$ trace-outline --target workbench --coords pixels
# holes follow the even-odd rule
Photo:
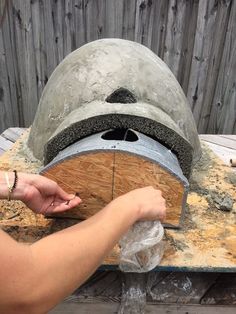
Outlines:
[[[229,167],[229,159],[236,155],[236,135],[201,135],[203,151],[203,158],[194,170],[191,182],[191,188],[188,199],[188,204],[185,215],[184,224],[180,230],[165,230],[166,250],[161,264],[152,272],[147,275],[147,300],[150,313],[154,313],[158,307],[153,307],[152,303],[157,303],[160,313],[205,313],[210,313],[207,304],[228,305],[222,309],[218,306],[210,309],[216,313],[234,313],[236,301],[236,182],[236,173],[234,169]],[[120,299],[122,276],[117,270],[119,250],[117,246],[106,259],[98,272],[70,298],[73,302],[70,306],[63,304],[56,308],[52,313],[76,313],[76,308],[82,313],[109,313],[114,312]],[[15,205],[13,211],[7,202],[3,201],[4,211],[0,209],[0,227],[9,233],[19,241],[32,242],[46,235],[75,223],[75,220],[49,219],[34,215],[20,203]],[[0,169],[7,169],[13,166],[18,170],[33,172],[40,166],[36,161],[27,165],[26,169],[21,169],[22,162],[25,163],[24,154],[19,157],[19,152],[24,150],[24,145],[27,135],[27,130],[13,128],[5,131],[0,138]],[[78,308],[75,302],[81,302]],[[23,130],[22,138],[18,139]],[[11,144],[16,141],[15,147]],[[221,205],[226,202],[226,207]]]

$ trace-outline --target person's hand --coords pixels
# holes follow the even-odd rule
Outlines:
[[[81,202],[80,198],[74,195],[66,193],[57,183],[47,178],[40,175],[28,174],[22,173],[18,173],[18,181],[16,189],[13,193],[13,197],[20,200],[25,203],[28,207],[36,213],[44,214],[60,212],[68,210],[76,206]]]
[[[162,191],[155,189],[151,186],[140,188],[141,189],[136,189],[121,196],[116,199],[120,204],[120,206],[124,206],[132,211],[136,212],[136,220],[140,221],[141,220],[158,220],[163,221],[166,216],[166,207],[165,200],[162,196]]]

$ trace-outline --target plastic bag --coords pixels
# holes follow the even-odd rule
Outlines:
[[[162,240],[164,233],[164,229],[162,225],[159,221],[147,221],[145,222],[139,222],[133,225],[130,229],[121,239],[119,243],[121,248],[120,255],[120,260],[119,267],[122,271],[127,272],[146,272],[151,270],[157,266],[160,262],[164,252],[164,243]]]
[[[144,273],[125,273],[122,277],[122,293],[120,305],[119,309],[118,314],[143,314],[147,312],[145,310],[146,306],[146,298],[147,292],[146,294],[147,288],[146,290],[147,280],[147,275]]]

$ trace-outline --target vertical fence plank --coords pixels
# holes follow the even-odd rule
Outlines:
[[[127,1],[124,1],[123,14],[123,23],[122,38],[130,40],[134,40],[135,21],[136,11],[136,0],[131,0]]]
[[[186,0],[170,0],[169,4],[169,8],[167,24],[166,29],[167,29],[166,34],[164,53],[164,60],[170,68],[177,79],[178,75],[179,68],[182,49],[183,38],[184,32],[184,26],[186,6]]]
[[[168,13],[169,1],[165,0],[162,0],[158,1],[154,1],[153,14],[153,26],[151,44],[151,49],[158,54],[159,57],[163,59],[164,57],[164,49],[165,45],[164,45],[166,34],[167,28],[166,30],[167,19]]]
[[[99,6],[99,10],[103,13],[101,17],[103,18],[104,22],[104,37],[111,38],[122,38],[123,29],[124,7],[124,1],[122,0],[118,1],[114,0],[103,0],[105,1],[100,1]]]
[[[97,19],[97,35],[98,39],[101,39],[106,37],[105,20],[105,0],[101,1],[100,0],[96,0]]]
[[[236,134],[236,120],[235,118],[234,127],[232,133],[232,134]]]
[[[2,0],[1,2],[0,0],[0,21],[3,21],[4,17],[3,14],[4,16],[4,12],[6,8],[5,5],[6,7],[6,0]]]
[[[8,81],[4,82],[9,85],[9,107],[7,111],[7,115],[11,114],[12,115],[11,119],[13,124],[17,126],[22,122],[19,115],[18,102],[20,102],[18,90],[20,86],[17,84],[18,80],[16,68],[16,59],[14,39],[14,34],[11,30],[10,26],[11,26],[9,10],[10,11],[12,10],[9,2],[5,9],[4,23],[2,23],[2,48],[4,45],[5,55],[5,63],[7,74]]]
[[[98,28],[98,18],[99,14],[104,14],[104,2],[103,0],[98,3],[96,0],[95,1],[91,0],[87,0],[85,8],[85,24],[86,38],[86,42],[90,42],[99,38],[98,34],[99,29]]]
[[[6,128],[13,124],[14,124],[14,112],[13,112],[11,104],[10,89],[8,82],[8,73],[6,65],[5,55],[6,55],[3,39],[3,34],[1,30],[0,31],[0,132],[1,132]]]
[[[27,90],[26,88],[25,95],[26,103],[23,104],[23,108],[25,125],[29,127],[35,115],[37,109],[38,101],[38,94],[36,77],[35,58],[33,40],[32,20],[30,2],[23,1],[21,8],[21,12],[23,12],[24,25],[22,31],[22,37],[24,37],[24,42],[26,46],[24,48],[25,66],[26,66],[25,70],[26,74],[26,84]]]
[[[33,29],[33,41],[34,49],[35,61],[36,75],[37,87],[39,98],[42,92],[45,85],[45,71],[46,61],[45,59],[46,55],[46,51],[44,51],[44,45],[42,42],[42,36],[44,36],[44,26],[42,32],[42,17],[39,0],[38,2],[37,0],[31,2],[32,27]],[[44,43],[44,38],[43,41]]]
[[[196,123],[198,124],[200,117],[204,99],[205,87],[206,83],[212,44],[213,36],[214,35],[215,23],[217,12],[215,5],[215,0],[211,0],[207,1],[201,0],[199,2],[198,16],[193,53],[192,57],[191,68],[187,97],[190,103]]]
[[[104,37],[112,38],[110,37],[114,37],[115,31],[115,9],[116,3],[115,5],[115,0],[105,0],[105,6],[104,11],[105,9],[105,16],[104,14],[105,20],[105,30],[106,36]]]
[[[20,76],[18,63],[17,48],[16,43],[17,43],[16,39],[16,35],[14,19],[14,7],[11,0],[11,2],[9,2],[8,10],[8,14],[7,16],[9,23],[10,34],[12,46],[11,47],[11,51],[13,56],[13,60],[9,60],[14,64],[14,69],[15,83],[17,98],[17,102],[15,106],[15,112],[18,112],[19,120],[19,126],[25,126],[23,109],[22,109],[24,105],[23,103],[23,99],[22,95],[21,86]]]
[[[23,115],[24,119],[24,125],[29,126],[33,119],[37,108],[38,100],[38,95],[36,77],[35,58],[33,41],[32,20],[31,13],[30,2],[26,1],[13,1],[13,11],[15,30],[16,38],[16,42],[17,60],[19,75],[21,91],[22,99],[22,108],[19,108]]]
[[[211,109],[217,81],[222,54],[223,49],[224,45],[229,16],[229,12],[230,4],[233,0],[227,0],[223,1],[219,1],[215,4],[216,8],[215,7],[216,13],[216,21],[214,24],[214,30],[211,37],[212,39],[211,51],[209,60],[208,65],[208,71],[205,84],[204,91],[203,105],[202,107],[198,124],[198,129],[200,133],[204,132],[207,128],[210,116]]]
[[[27,106],[27,100],[26,95],[27,91],[26,82],[26,73],[25,52],[24,53],[25,47],[25,38],[22,38],[22,29],[24,26],[24,24],[21,9],[20,7],[15,6],[15,2],[13,0],[12,5],[12,11],[11,9],[12,17],[13,31],[15,35],[15,42],[16,60],[16,64],[18,75],[19,88],[19,92],[21,96],[21,101],[19,104],[19,113],[22,119],[21,123],[25,126],[25,121],[26,119],[24,111],[24,106]]]
[[[236,17],[236,2],[232,0],[231,4],[229,21],[225,38],[225,44],[223,48],[223,54],[219,70],[219,73],[216,87],[210,115],[209,123],[207,128],[207,132],[212,133],[223,133],[230,134],[234,128],[236,121],[236,29],[235,25]]]
[[[76,4],[74,0],[65,0],[64,14],[64,18],[61,23],[63,23],[64,28],[63,35],[64,56],[64,57],[68,55],[71,52],[76,49],[76,20],[75,22],[76,17],[75,13],[77,8]]]
[[[136,10],[135,31],[135,41],[136,41],[143,44],[148,47],[151,48],[152,33],[153,29],[154,11],[154,2],[149,0],[138,0],[136,6],[137,4]]]
[[[43,1],[43,14],[44,18],[45,38],[45,44],[47,59],[47,76],[49,77],[57,65],[56,55],[55,42],[54,26],[52,12],[53,12],[52,8],[52,4],[53,0],[46,0],[48,1]]]
[[[192,59],[194,44],[195,33],[197,25],[198,9],[199,0],[191,0],[186,2],[185,16],[184,19],[183,40],[181,54],[179,62],[179,67],[178,74],[177,78],[185,93],[186,94],[188,90],[188,85],[191,67],[191,63]]]
[[[85,44],[86,42],[86,30],[85,11],[85,7],[84,0],[75,0],[74,4],[75,24],[75,28],[76,32],[75,33],[76,47],[79,47]]]
[[[121,0],[117,2],[116,0],[115,4],[116,2],[115,11],[115,30],[114,37],[117,38],[122,38],[123,24],[123,19],[124,1],[122,0]]]
[[[54,29],[56,54],[56,61],[58,65],[64,58],[63,39],[63,23],[62,23],[64,16],[64,2],[60,1],[54,1],[54,2],[52,6],[52,10]]]

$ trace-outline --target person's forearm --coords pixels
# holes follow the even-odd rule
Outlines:
[[[0,230],[0,249],[2,253],[0,257],[1,266],[0,271],[0,311],[8,314],[35,313],[45,313],[84,282],[100,264],[108,253],[132,224],[138,220],[161,220],[165,218],[165,203],[160,191],[150,187],[146,187],[129,192],[113,201],[101,211],[89,219],[79,224],[49,236],[31,245],[21,245]],[[57,183],[42,176],[18,173],[18,181],[12,172],[8,173],[8,178],[4,178],[4,173],[0,171],[0,198],[4,198],[21,200],[36,213],[43,213],[64,211],[79,205],[81,199],[77,196],[68,194],[59,187]]]
[[[132,212],[117,199],[111,203],[101,211],[89,219],[83,222],[47,237],[30,246],[33,260],[31,265],[33,269],[29,269],[30,274],[28,277],[30,282],[24,284],[29,287],[28,301],[30,301],[33,308],[37,309],[36,313],[44,313],[57,304],[58,302],[71,293],[87,279],[101,263],[104,258],[117,242],[120,238],[137,219],[137,209]]]

